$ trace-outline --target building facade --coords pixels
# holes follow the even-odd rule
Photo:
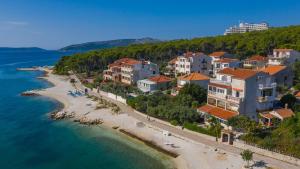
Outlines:
[[[269,28],[269,27],[268,23],[264,22],[260,23],[243,23],[243,22],[238,25],[239,26],[234,26],[229,28],[225,30],[224,35],[234,34],[239,33],[244,33],[248,32],[257,31],[268,30]]]
[[[274,82],[272,77],[268,74],[260,71],[256,71],[248,69],[237,69],[227,68],[218,72],[215,79],[211,79],[208,88],[208,92],[207,105],[201,107],[197,110],[206,117],[209,116],[213,116],[220,120],[221,123],[224,123],[230,118],[237,115],[244,115],[249,117],[252,119],[257,120],[257,116],[258,112],[269,110],[273,108],[273,103],[275,99],[276,95],[276,83]]]
[[[235,59],[226,58],[222,58],[222,59],[215,60],[213,63],[213,77],[215,77],[217,72],[226,68],[240,68],[241,66],[241,62],[239,60]]]
[[[257,55],[253,55],[255,56],[250,56],[252,57],[245,59],[247,60],[244,60],[243,64],[243,68],[250,69],[252,69],[257,70],[262,68],[266,66],[268,62],[268,58],[263,56]]]
[[[147,79],[139,80],[138,79],[137,86],[141,91],[145,93],[149,93],[160,90],[165,90],[169,88],[171,83],[172,79],[168,77],[160,75],[152,77],[151,77]]]
[[[292,49],[274,49],[273,52],[273,54],[268,56],[268,64],[271,65],[291,65],[298,61],[300,61],[300,52],[297,51]]]
[[[294,74],[291,67],[284,66],[280,65],[270,65],[261,69],[261,71],[262,71],[269,74],[269,75],[273,77],[274,81],[277,83],[277,86],[286,87],[291,87],[293,86],[293,82]]]
[[[134,59],[128,58],[123,58],[116,61],[108,66],[108,70],[105,70],[103,73],[104,80],[109,80],[121,82],[125,84],[131,85],[134,84],[139,80],[148,78],[153,76],[157,76],[159,73],[159,69],[157,65],[149,61],[139,61]]]
[[[210,69],[211,65],[211,58],[208,56],[202,53],[196,53],[188,52],[180,56],[178,56],[175,62],[175,74],[176,76],[193,73],[194,72],[196,72],[204,74],[209,74]]]

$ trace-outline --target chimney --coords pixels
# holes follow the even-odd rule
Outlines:
[[[286,102],[285,107],[285,109],[288,109],[288,104]]]

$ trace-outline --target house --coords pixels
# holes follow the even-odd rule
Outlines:
[[[241,67],[241,62],[237,59],[226,58],[222,58],[222,59],[215,60],[213,63],[213,75],[215,78],[216,73],[226,68],[237,68]]]
[[[291,65],[298,61],[300,61],[300,52],[297,51],[292,49],[274,49],[273,51],[273,55],[270,55],[268,58],[268,64],[271,65]]]
[[[280,65],[269,65],[269,66],[262,68],[261,71],[265,72],[271,75],[274,79],[278,86],[281,86],[292,87],[293,83],[294,74],[291,67],[284,66]]]
[[[286,108],[275,109],[269,112],[261,113],[260,114],[260,123],[268,127],[275,126],[282,121],[287,118],[294,116],[294,112],[286,107]]]
[[[151,77],[147,79],[139,80],[138,79],[137,86],[142,92],[147,93],[153,92],[159,90],[164,90],[170,87],[170,82],[173,80],[170,78],[162,75],[158,75],[158,76]]]
[[[226,52],[222,51],[217,51],[215,52],[214,52],[210,54],[209,53],[209,58],[210,56],[212,60],[211,62],[210,75],[213,75],[214,73],[214,71],[215,67],[214,69],[215,62],[221,60],[219,59],[230,58],[232,57],[232,55]]]
[[[202,53],[198,52],[199,53],[187,52],[182,55],[177,57],[177,59],[175,62],[175,73],[176,77],[180,75],[189,74],[193,72],[196,72],[209,75],[209,70],[211,66],[211,58],[208,56]]]
[[[186,84],[195,84],[200,86],[206,89],[207,89],[209,81],[210,78],[207,76],[203,74],[199,73],[193,73],[189,74],[178,77],[177,83],[177,87],[181,88]]]
[[[221,123],[225,123],[230,118],[237,115],[244,115],[249,117],[252,119],[257,120],[257,112],[260,112],[272,109],[276,94],[276,84],[271,76],[267,73],[260,71],[256,71],[248,69],[234,68],[226,68],[216,73],[216,78],[210,80],[208,86],[208,90],[207,105],[198,108],[198,112],[203,115],[204,119],[206,119],[211,116],[216,117]]]
[[[251,56],[252,57],[246,59],[245,61],[244,59],[243,66],[244,68],[251,69],[260,69],[266,66],[268,62],[268,58],[260,55],[255,55]]]
[[[173,96],[177,96],[175,95],[179,94],[180,89],[184,87],[184,85],[189,84],[195,84],[200,86],[205,89],[207,89],[210,77],[209,79],[209,77],[205,75],[200,73],[195,73],[195,72],[193,73],[184,75],[177,78],[177,87],[176,87],[171,90],[171,95]]]
[[[148,78],[153,76],[157,76],[159,73],[159,69],[157,65],[149,61],[139,61],[134,59],[128,58],[122,58],[109,65],[108,64],[108,69],[103,71],[103,74],[104,80],[110,80],[124,83],[130,85],[135,84],[139,80]]]
[[[176,65],[177,57],[169,61],[167,66],[166,67],[166,72],[164,74],[167,76],[175,76],[175,71]]]

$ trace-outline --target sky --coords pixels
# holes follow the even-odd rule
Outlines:
[[[184,0],[0,0],[0,47],[30,47],[34,46],[49,49],[58,49],[67,45],[86,42],[128,38],[135,38],[150,37],[163,40],[180,39],[182,38],[187,39],[206,36],[221,35],[227,27],[238,24],[239,21],[250,22],[260,22],[265,21],[274,27],[300,24],[300,0],[243,0]]]

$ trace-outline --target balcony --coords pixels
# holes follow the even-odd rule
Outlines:
[[[213,83],[227,86],[231,86],[231,84],[232,83],[223,81],[216,79],[210,79],[210,82]]]
[[[274,88],[276,88],[277,84],[276,83],[272,83],[270,84],[265,84],[267,85],[261,84],[259,84],[258,87],[260,90]]]
[[[262,97],[264,96],[261,96],[257,98],[257,101],[260,103],[268,102],[269,101],[269,97],[268,96]]]
[[[227,95],[227,100],[231,102],[238,103],[238,104],[243,101],[243,98],[231,96],[232,95]]]
[[[224,94],[219,93],[212,91],[208,91],[208,95],[213,97],[222,99],[226,99],[226,95]]]

